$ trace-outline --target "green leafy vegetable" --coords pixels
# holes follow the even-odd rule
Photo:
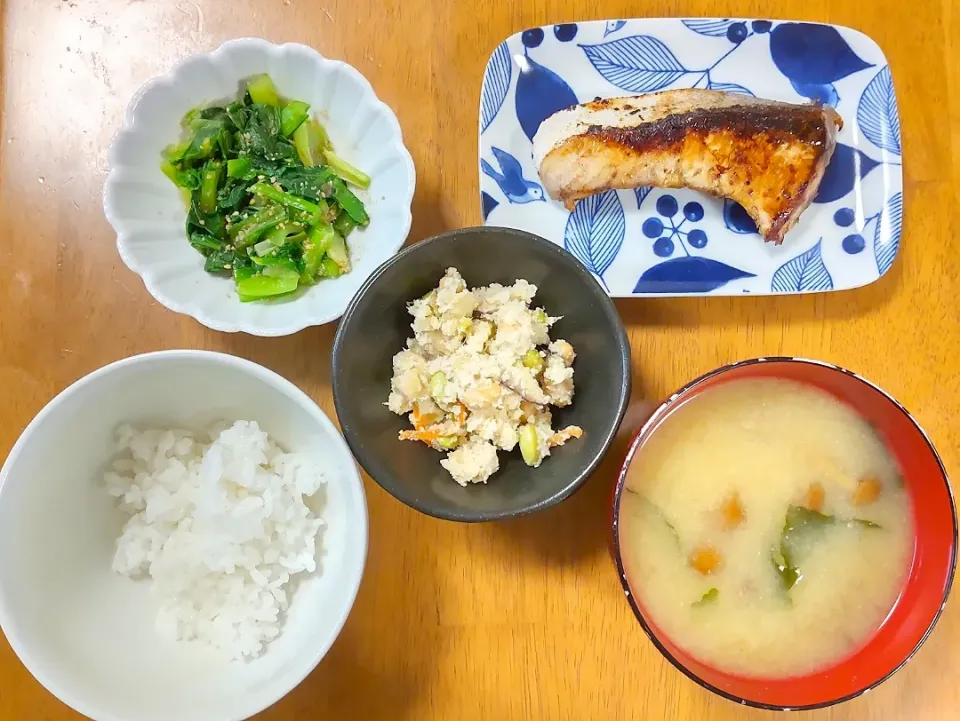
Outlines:
[[[191,245],[205,255],[207,255],[206,251],[218,251],[222,249],[221,242],[205,233],[194,232],[190,234],[189,239]]]
[[[360,226],[366,226],[369,222],[369,217],[361,201],[349,190],[344,182],[340,178],[335,178],[331,181],[333,186],[333,197],[356,224]]]
[[[326,167],[289,167],[282,170],[278,176],[278,182],[284,190],[302,197],[317,200],[331,197],[334,192],[333,181],[336,177],[332,170]]]
[[[282,99],[268,74],[251,77],[241,97],[227,104],[196,108],[185,114],[181,122],[185,136],[162,152],[160,168],[189,200],[185,232],[191,245],[202,255],[207,272],[232,274],[241,300],[248,301],[283,295],[326,278],[335,278],[351,270],[349,251],[345,239],[356,228],[370,223],[366,208],[346,183],[362,188],[369,187],[370,178],[335,153],[325,128],[309,115],[310,106],[303,101]]]
[[[249,157],[239,157],[228,160],[227,165],[227,174],[230,179],[248,179],[253,170],[253,165]]]
[[[220,250],[216,250],[207,257],[204,266],[205,270],[209,272],[222,272],[231,270],[236,258],[234,251]]]
[[[681,546],[680,541],[679,534],[676,528],[668,519],[661,509],[644,495],[628,487],[624,490],[630,494],[634,495],[639,501],[641,506],[649,513],[658,519],[666,528],[674,539],[678,548]]]
[[[779,547],[772,550],[771,559],[779,575],[782,588],[786,591],[790,590],[804,577],[799,565],[799,558],[805,545],[814,537],[828,527],[840,523],[849,527],[861,527],[867,529],[881,529],[880,525],[865,519],[838,520],[835,516],[825,514],[800,506],[790,505],[786,514]]]
[[[699,600],[693,603],[693,607],[699,607],[707,605],[717,600],[719,593],[717,588],[713,587],[704,593]]]

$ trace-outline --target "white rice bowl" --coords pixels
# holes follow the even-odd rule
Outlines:
[[[262,366],[231,356],[199,351],[168,351],[129,358],[105,367],[76,382],[48,404],[20,436],[0,472],[0,626],[9,643],[29,671],[60,700],[94,721],[239,721],[252,716],[281,698],[311,673],[330,648],[345,623],[358,590],[366,556],[367,518],[362,480],[341,434],[313,401],[295,386]],[[105,488],[104,478],[117,456],[117,429],[126,423],[137,429],[187,429],[209,443],[203,432],[222,420],[254,419],[275,444],[292,455],[305,454],[322,462],[322,488],[307,505],[317,517],[292,524],[303,535],[289,546],[295,564],[305,567],[291,576],[285,591],[290,607],[259,623],[261,630],[244,636],[252,649],[272,627],[280,633],[245,662],[233,660],[238,634],[217,649],[208,639],[180,640],[157,626],[163,601],[148,574],[133,579],[113,569],[119,540],[132,512]],[[313,548],[316,570],[311,573],[303,539],[319,518],[324,522]],[[240,588],[250,589],[255,576],[241,559],[232,576]],[[229,554],[218,549],[206,557],[225,561]],[[248,618],[249,605],[243,601],[239,618]],[[246,542],[233,547],[243,557]]]

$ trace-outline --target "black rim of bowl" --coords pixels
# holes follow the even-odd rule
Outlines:
[[[424,514],[444,520],[459,522],[487,522],[522,516],[546,509],[567,499],[582,486],[604,458],[619,429],[628,406],[631,392],[632,371],[629,339],[614,302],[585,266],[570,253],[556,244],[534,234],[514,229],[494,226],[475,226],[445,232],[408,246],[379,266],[367,279],[353,297],[341,319],[334,340],[331,357],[332,384],[334,403],[345,439],[363,470],[385,491],[406,505]],[[338,360],[345,329],[350,323],[356,309],[368,291],[388,269],[431,244],[447,242],[461,235],[492,232],[511,235],[522,241],[539,245],[556,256],[558,261],[572,266],[599,290],[598,298],[603,305],[604,312],[618,332],[616,342],[620,353],[623,370],[615,420],[602,442],[599,451],[583,470],[560,490],[542,499],[505,512],[473,511],[449,511],[422,504],[415,495],[407,493],[402,486],[388,487],[367,469],[372,457],[357,436],[352,424],[340,415],[341,393],[345,392],[338,384]]]
[[[898,401],[879,386],[854,372],[828,362],[789,356],[772,356],[739,361],[719,367],[687,383],[657,406],[641,427],[631,442],[619,473],[615,490],[612,524],[612,541],[617,572],[631,609],[646,635],[662,655],[677,669],[700,686],[730,701],[760,709],[778,711],[798,711],[822,709],[854,699],[885,682],[913,658],[932,633],[943,612],[953,584],[957,563],[958,525],[956,505],[946,469],[930,437],[909,411]],[[853,378],[878,392],[898,409],[920,433],[937,463],[949,497],[953,531],[949,569],[940,606],[923,634],[909,654],[881,678],[846,696],[814,704],[791,706],[764,703],[743,698],[727,692],[707,682],[680,663],[662,644],[644,617],[629,586],[622,558],[618,529],[619,511],[627,474],[641,439],[650,427],[668,411],[680,397],[709,379],[738,367],[774,362],[816,365],[840,372]]]

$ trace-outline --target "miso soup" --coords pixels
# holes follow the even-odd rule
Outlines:
[[[873,428],[850,407],[819,389],[789,381],[759,379],[731,381],[695,396],[668,416],[637,452],[629,470],[620,506],[619,529],[622,558],[630,584],[646,617],[664,634],[699,660],[725,671],[755,677],[782,678],[805,673],[848,657],[869,640],[894,607],[908,571],[913,548],[912,510],[895,460]]]

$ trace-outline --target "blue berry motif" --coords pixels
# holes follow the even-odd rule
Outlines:
[[[535,28],[524,31],[521,37],[522,44],[527,48],[535,48],[541,45],[544,39],[544,31],[540,28]]]
[[[751,27],[754,32],[760,34],[764,34],[770,32],[772,25],[771,21],[760,20],[756,20],[751,23]]]
[[[694,248],[701,249],[706,246],[708,239],[706,233],[700,229],[694,229],[689,232],[687,237],[688,241]]]
[[[578,26],[574,23],[555,25],[553,30],[556,38],[561,42],[569,42],[573,40],[577,34]]]
[[[847,254],[854,255],[863,251],[865,247],[865,241],[862,235],[858,234],[852,234],[845,237],[842,242],[842,248]]]
[[[748,31],[745,23],[741,22],[737,22],[730,25],[726,33],[727,39],[736,44],[743,42],[746,38],[748,34]]]
[[[675,197],[669,194],[663,194],[657,200],[655,205],[658,216],[647,218],[642,225],[642,232],[645,237],[654,240],[653,247],[654,254],[663,258],[669,258],[675,251],[678,244],[686,256],[691,256],[687,246],[700,250],[708,244],[708,236],[704,230],[697,228],[688,230],[683,227],[686,223],[697,223],[704,218],[705,212],[701,203],[694,201],[688,202],[682,206],[682,217],[677,220],[680,207]]]
[[[833,219],[836,225],[843,227],[848,227],[853,224],[855,217],[854,209],[845,207],[837,210],[834,214]]]
[[[696,222],[701,220],[704,216],[704,210],[701,204],[697,202],[690,202],[685,204],[683,209],[684,217],[691,222]]]
[[[674,197],[670,195],[663,195],[656,201],[656,211],[662,216],[669,218],[674,216],[678,210],[678,204]]]
[[[654,217],[650,217],[643,223],[642,230],[643,234],[647,237],[652,239],[659,238],[664,228],[662,221],[658,218]]]
[[[673,253],[675,248],[674,243],[669,237],[662,237],[654,242],[653,249],[655,254],[660,257],[669,257]]]

